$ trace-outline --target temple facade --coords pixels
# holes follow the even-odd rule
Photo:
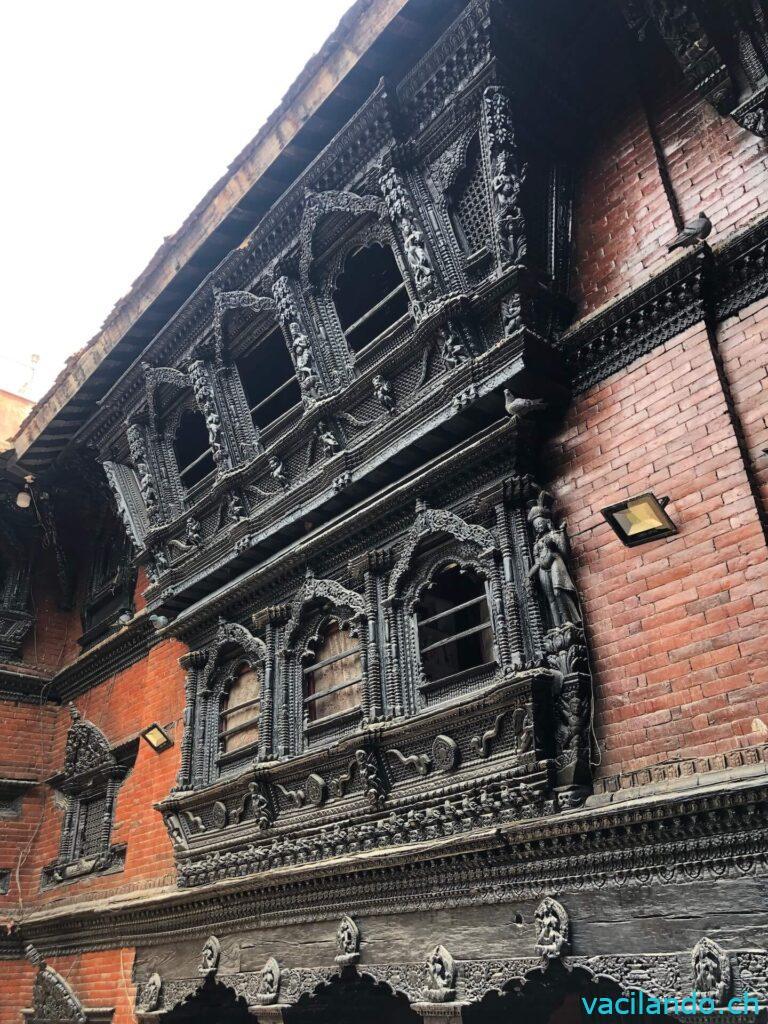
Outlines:
[[[768,3],[753,0],[358,0],[267,122],[25,419],[0,463],[0,1022],[410,1024],[679,1019],[681,999],[755,1021],[768,1002],[768,927],[764,875],[768,853],[768,505]]]

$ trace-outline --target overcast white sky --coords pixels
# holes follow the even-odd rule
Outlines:
[[[0,277],[2,320],[0,339],[0,387],[17,392],[29,378],[30,357],[36,353],[41,359],[27,394],[36,399],[47,389],[67,357],[94,336],[117,299],[125,294],[165,236],[171,235],[274,109],[302,67],[333,30],[352,0],[22,0],[0,3],[0,86],[4,156],[0,160],[0,195],[3,199]]]

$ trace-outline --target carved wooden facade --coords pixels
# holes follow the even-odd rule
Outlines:
[[[572,328],[569,298],[575,125],[564,88],[535,72],[540,54],[517,4],[474,0],[397,80],[384,81],[132,362],[82,429],[77,442],[101,464],[110,494],[85,592],[83,648],[114,632],[104,650],[59,674],[57,694],[66,700],[173,640],[184,643],[184,715],[176,783],[155,805],[172,843],[178,891],[148,907],[116,906],[107,923],[83,910],[88,940],[70,922],[55,939],[67,952],[110,947],[109,921],[135,950],[136,1019],[174,1024],[213,1015],[294,1022],[336,1018],[341,1005],[387,1005],[374,1021],[496,1021],[528,999],[543,1021],[563,991],[683,997],[695,987],[719,1008],[750,991],[768,1002],[768,953],[751,940],[715,941],[702,918],[680,948],[645,949],[639,925],[625,950],[616,918],[652,888],[655,900],[679,885],[701,902],[719,878],[750,901],[766,862],[764,754],[733,753],[748,775],[728,794],[706,780],[733,762],[674,769],[697,776],[698,790],[632,806],[638,776],[618,776],[594,793],[594,697],[587,618],[545,447],[570,399],[703,319],[709,325],[768,293],[768,228],[764,221],[715,252],[698,245],[627,296]],[[699,92],[748,130],[765,136],[764,3],[709,4],[622,0],[615,13],[619,32],[659,33]],[[131,852],[111,843],[113,809],[138,741],[114,747],[74,710],[64,769],[48,781],[67,798],[59,855],[43,872],[43,888],[122,868]],[[28,1019],[97,1020],[43,964]],[[372,252],[388,290],[360,317],[344,308],[343,291]],[[0,623],[30,621],[25,558],[17,559],[9,609],[0,575]],[[277,352],[290,376],[254,402],[252,368]],[[593,903],[609,922],[579,943],[586,907]],[[84,844],[84,807],[97,798],[96,840]],[[134,615],[133,585],[144,570],[146,613]],[[370,312],[385,318],[373,337],[354,335]],[[125,533],[123,559],[108,558],[117,522]],[[288,396],[272,418],[254,411],[277,393]],[[42,1012],[49,990],[67,1005]],[[59,544],[62,593],[67,581],[65,546]],[[23,625],[3,648],[18,654]],[[0,513],[0,567],[6,526],[12,519]],[[243,676],[251,690],[231,701]]]

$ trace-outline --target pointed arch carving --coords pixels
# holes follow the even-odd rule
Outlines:
[[[314,235],[318,225],[325,216],[336,212],[361,217],[372,214],[377,220],[385,214],[385,206],[383,200],[376,196],[368,195],[360,196],[352,192],[330,191],[319,193],[307,191],[300,229],[300,250],[299,267],[301,283],[305,286],[310,285],[310,276],[314,259],[313,244]]]
[[[71,702],[68,707],[72,720],[67,736],[65,754],[64,777],[66,782],[72,783],[84,776],[103,770],[110,771],[116,767],[116,762],[105,735],[92,723],[83,718]]]
[[[48,965],[32,944],[25,948],[25,955],[38,969],[33,988],[33,1007],[23,1009],[22,1014],[26,1024],[92,1024],[111,1021],[114,1012],[113,1008],[85,1009],[69,984],[58,972]]]
[[[467,543],[477,548],[480,555],[487,557],[497,550],[497,542],[492,532],[484,527],[468,523],[458,515],[447,510],[428,508],[425,503],[419,502],[417,506],[416,519],[407,536],[406,543],[391,575],[388,592],[388,600],[395,601],[401,597],[404,583],[411,571],[415,556],[420,545],[428,536],[444,532],[458,541]]]
[[[277,322],[277,308],[274,298],[259,296],[247,291],[223,291],[214,289],[214,330],[216,341],[217,352],[221,358],[225,345],[224,324],[226,313],[234,309],[246,309],[255,315],[266,314]]]
[[[201,690],[206,691],[211,689],[214,674],[223,654],[228,648],[237,647],[255,664],[265,663],[267,659],[267,647],[261,639],[255,636],[244,626],[238,623],[232,623],[220,618],[213,642],[207,650],[207,659],[201,681]]]
[[[291,607],[290,617],[286,630],[286,649],[290,649],[295,642],[310,609],[319,602],[327,602],[340,611],[347,613],[342,616],[345,621],[356,620],[364,620],[366,615],[364,597],[350,590],[337,581],[329,579],[319,579],[310,574],[295,597]]]

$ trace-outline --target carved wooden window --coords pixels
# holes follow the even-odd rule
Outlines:
[[[360,351],[400,319],[408,310],[408,297],[405,284],[391,249],[386,245],[376,243],[353,250],[346,258],[344,269],[337,279],[333,300],[349,347],[356,352]]]
[[[419,647],[424,673],[430,681],[443,680],[470,669],[494,662],[492,627],[485,583],[472,572],[452,563],[444,568],[436,578],[433,585],[422,594],[417,611]]]
[[[244,756],[258,746],[262,692],[262,676],[260,670],[247,663],[239,667],[223,700],[220,715],[219,737],[220,763],[224,763]]]
[[[50,885],[96,872],[121,868],[124,861],[125,847],[111,847],[110,840],[118,788],[135,761],[139,739],[132,740],[118,748],[111,749],[102,733],[93,724],[82,719],[74,707],[69,705],[73,721],[67,736],[64,771],[49,780],[50,784],[64,793],[67,799],[58,859],[43,869],[43,886]]]
[[[362,685],[361,644],[333,619],[325,628],[313,662],[304,668],[305,694],[304,703],[307,721],[312,722],[358,708],[362,698]]]
[[[174,441],[174,451],[182,483],[188,490],[212,473],[215,467],[204,416],[197,410],[187,409],[181,414]]]
[[[477,257],[486,249],[490,247],[491,239],[491,223],[478,135],[468,145],[465,169],[457,179],[450,196],[450,217],[460,246],[468,258]]]
[[[250,412],[257,428],[262,429],[302,402],[301,395],[293,364],[280,329],[276,327],[253,348],[238,360],[237,364]]]
[[[91,798],[78,800],[75,812],[76,821],[74,831],[73,854],[72,860],[77,860],[84,857],[99,855],[102,848],[102,830],[105,826],[105,814],[107,810],[107,799],[106,792]],[[109,823],[111,829],[111,817]]]

